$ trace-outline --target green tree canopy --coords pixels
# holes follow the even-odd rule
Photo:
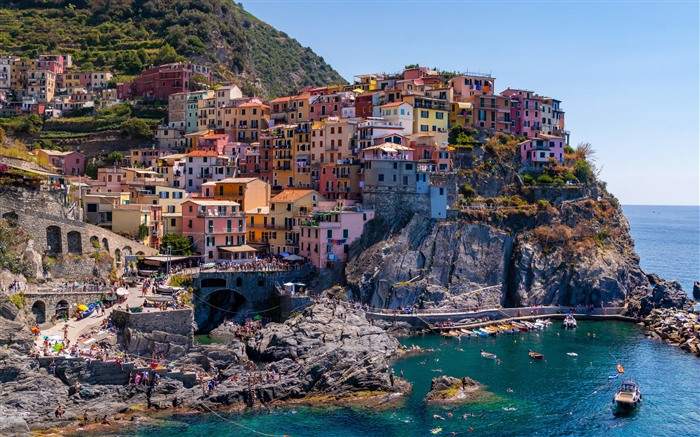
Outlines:
[[[166,233],[161,240],[161,248],[163,251],[167,251],[167,247],[171,247],[171,254],[174,256],[186,256],[193,255],[196,253],[193,245],[188,238],[182,235],[174,233]]]

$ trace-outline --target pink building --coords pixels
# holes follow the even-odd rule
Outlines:
[[[68,68],[72,66],[71,58],[67,55],[39,55],[37,59],[37,70],[46,70],[51,71],[56,74],[62,74]]]
[[[542,168],[554,160],[558,163],[563,163],[564,159],[564,154],[565,140],[561,137],[541,134],[534,138],[529,139],[520,143],[521,161],[523,166],[535,168]]]
[[[350,245],[362,235],[364,224],[374,217],[374,210],[364,210],[361,205],[347,204],[328,202],[323,202],[305,219],[300,221],[299,254],[310,260],[314,266],[321,268],[332,267],[333,263],[340,261],[347,261]]]
[[[255,249],[246,245],[246,226],[244,213],[240,211],[240,206],[236,201],[203,200],[186,200],[182,205],[182,234],[190,239],[205,262],[213,262],[217,260],[246,260],[254,257]]]
[[[230,134],[211,134],[200,138],[197,144],[197,150],[215,152],[220,155],[232,155],[231,152],[235,151],[234,144],[227,148],[231,140]]]
[[[516,135],[521,135],[529,138],[534,136],[542,130],[540,119],[542,98],[533,92],[528,90],[522,90],[509,88],[500,94],[511,99],[511,111],[510,115],[511,123],[511,132]]]
[[[48,150],[40,149],[35,152],[38,157],[45,160],[56,169],[60,173],[66,175],[75,175],[73,176],[83,175],[85,171],[85,157],[82,153],[74,151],[61,152],[53,150]]]
[[[145,97],[160,100],[167,100],[170,95],[190,91],[192,87],[191,78],[195,75],[202,75],[207,81],[211,80],[210,68],[190,63],[173,63],[155,67],[145,70],[131,82],[124,83],[118,85],[118,99],[124,99]]]

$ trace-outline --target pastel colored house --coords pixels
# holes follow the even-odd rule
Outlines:
[[[241,210],[246,211],[261,207],[265,207],[269,206],[270,198],[270,185],[258,178],[227,178],[222,180],[208,183],[203,185],[203,190],[202,195],[205,197],[211,197],[217,200],[229,200],[239,203]]]
[[[53,150],[40,149],[35,151],[35,153],[40,161],[44,161],[51,165],[60,173],[66,175],[83,175],[85,171],[85,157],[82,153],[75,151],[71,151],[61,152]]]
[[[511,133],[511,107],[510,98],[502,96],[490,94],[480,94],[468,98],[473,108],[474,126],[489,130],[493,132],[498,132]]]
[[[211,80],[210,68],[190,63],[171,63],[150,68],[144,71],[131,82],[120,84],[118,86],[118,95],[120,99],[141,98],[139,97],[151,98],[159,100],[167,100],[171,94],[189,91],[193,87],[192,77],[196,75],[201,75],[207,81]]]
[[[414,133],[414,121],[413,108],[408,102],[393,102],[381,106],[381,117],[391,124],[402,126],[403,130],[402,135],[407,136]]]
[[[521,162],[524,166],[532,168],[541,168],[546,166],[552,162],[563,163],[564,157],[565,140],[561,137],[540,134],[538,137],[529,139],[520,143]]]
[[[413,132],[416,133],[439,132],[446,132],[448,128],[449,116],[449,106],[446,100],[425,97],[413,95],[404,96],[404,101],[412,104],[413,108],[414,119]]]
[[[341,204],[332,204],[330,205],[321,205],[313,210],[308,216],[300,221],[299,248],[299,254],[310,260],[313,265],[319,268],[329,268],[336,262],[347,261],[350,245],[362,236],[364,225],[368,221],[374,218],[374,211],[363,209],[362,204],[345,206]]]
[[[527,137],[533,137],[542,130],[540,119],[540,111],[541,97],[528,90],[514,89],[509,88],[500,94],[511,99],[510,117],[512,121],[512,125],[511,130],[514,134]]]
[[[315,190],[295,188],[288,188],[272,198],[270,204],[270,210],[268,228],[270,231],[270,252],[278,255],[282,253],[299,253],[299,233],[298,222],[301,217],[305,217],[311,212],[318,202],[325,199]]]
[[[469,97],[486,94],[493,94],[495,85],[496,78],[482,74],[474,74],[470,74],[455,76],[448,81],[449,86],[454,90],[454,99],[458,101],[467,101]]]
[[[189,199],[182,203],[182,234],[190,239],[197,251],[205,262],[212,262],[218,260],[246,260],[254,257],[255,249],[246,244],[246,230],[245,215],[240,209],[238,202],[206,199],[198,200]]]

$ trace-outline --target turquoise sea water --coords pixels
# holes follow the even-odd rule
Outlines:
[[[268,435],[357,437],[362,436],[431,436],[430,430],[441,426],[443,430],[438,435],[483,435],[506,436],[556,435],[589,436],[700,436],[700,360],[674,347],[647,339],[636,325],[618,322],[580,322],[577,330],[565,332],[558,322],[545,331],[459,341],[432,335],[406,338],[402,343],[437,349],[431,354],[408,358],[392,364],[397,374],[402,370],[406,378],[414,384],[413,391],[402,407],[386,411],[346,408],[310,408],[302,407],[244,414],[226,414],[223,419],[213,415],[174,416],[156,426],[145,426],[119,431],[119,435],[140,436],[259,436],[261,432]],[[668,279],[678,279],[689,292],[693,281],[700,279],[700,221],[697,207],[671,207],[625,206],[624,211],[630,222],[632,235],[644,269]],[[477,403],[448,407],[427,407],[423,402],[432,378],[441,374],[459,377],[468,376],[486,385],[491,395]],[[635,379],[641,387],[645,399],[638,411],[629,417],[617,418],[612,415],[611,400],[623,377],[609,381],[608,376],[615,373],[616,359],[624,365],[627,377]],[[480,349],[498,354],[502,364],[480,358]],[[544,353],[546,362],[531,361],[527,355],[529,349]],[[578,358],[567,356],[566,352],[577,352]],[[445,417],[445,421],[434,418],[435,414]],[[462,419],[464,413],[477,416]]]
[[[397,374],[403,369],[406,378],[414,384],[414,390],[403,407],[387,411],[372,411],[349,408],[316,408],[276,409],[272,413],[226,414],[228,420],[266,434],[298,436],[427,436],[435,427],[443,427],[442,435],[459,434],[513,436],[548,435],[641,435],[670,436],[697,435],[700,428],[700,407],[697,402],[700,389],[700,360],[673,347],[644,338],[636,325],[619,322],[580,322],[578,330],[566,331],[557,322],[545,331],[500,336],[486,339],[446,339],[432,334],[404,339],[405,344],[417,344],[424,348],[436,348],[435,352],[398,361],[393,364]],[[212,415],[174,416],[159,426],[146,426],[120,433],[120,435],[147,436],[173,435],[184,436],[250,436],[261,435]],[[469,376],[485,385],[492,395],[477,403],[448,407],[427,407],[423,402],[432,378],[441,374],[456,376]],[[615,372],[616,359],[624,365],[626,374],[640,384],[645,399],[639,410],[631,417],[615,418],[611,410],[611,400],[623,377],[613,380],[607,378]],[[498,354],[501,364],[480,357],[480,349]],[[529,349],[544,353],[546,362],[532,361],[527,354]],[[569,357],[566,352],[577,352],[579,357]],[[462,420],[463,413],[477,415]],[[434,418],[434,414],[446,417],[445,421]]]
[[[629,205],[622,208],[630,224],[630,233],[635,241],[635,250],[640,256],[640,264],[646,272],[655,273],[667,280],[677,279],[687,292],[691,294],[693,281],[700,281],[700,206],[635,206]]]

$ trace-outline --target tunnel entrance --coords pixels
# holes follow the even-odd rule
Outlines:
[[[236,321],[239,311],[246,302],[245,297],[235,290],[225,289],[221,289],[209,294],[204,300],[198,298],[195,310],[195,318],[198,328],[197,334],[206,334],[217,327],[227,319]]]

